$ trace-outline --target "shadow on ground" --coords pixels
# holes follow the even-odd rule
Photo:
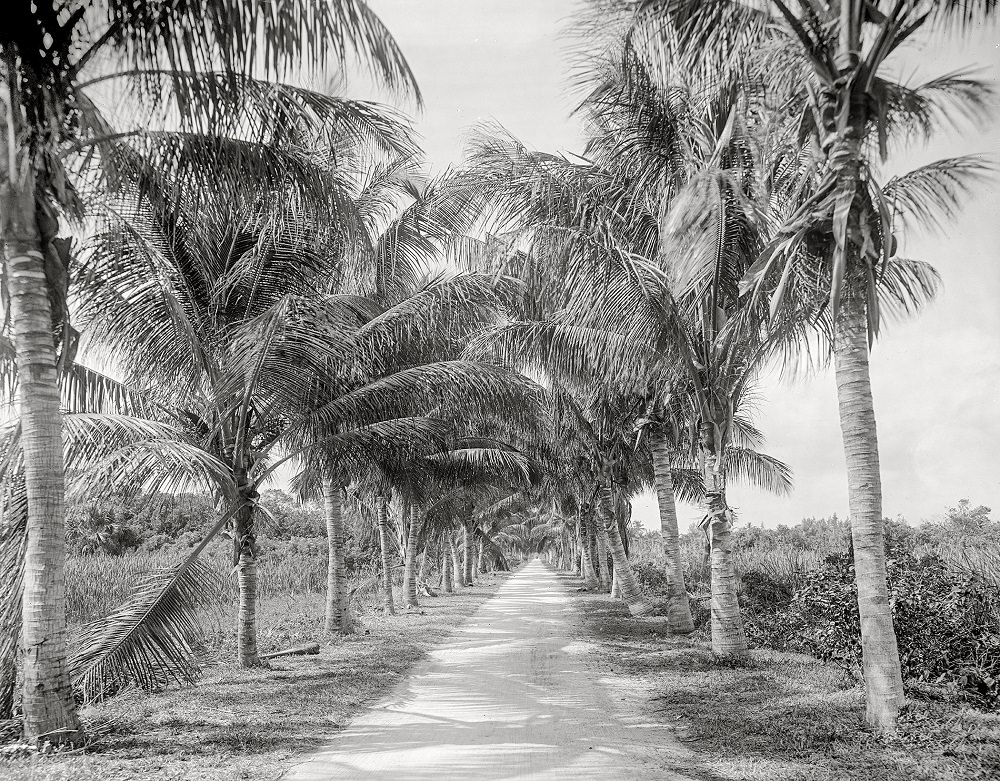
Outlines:
[[[410,781],[530,779],[592,781],[607,779],[679,779],[692,777],[671,772],[671,760],[679,749],[671,731],[661,724],[623,717],[615,696],[601,685],[590,662],[591,641],[581,642],[577,606],[551,572],[539,562],[531,562],[503,586],[502,590],[428,659],[388,701],[358,719],[311,760],[292,769],[286,778],[296,781],[318,781],[339,778],[367,781],[398,775]]]
[[[264,651],[316,638],[322,647],[320,655],[275,659],[270,670],[243,671],[224,664],[209,668],[199,685],[150,695],[140,692],[126,693],[84,713],[92,724],[103,723],[106,729],[86,752],[0,763],[0,777],[7,781],[53,781],[70,778],[74,781],[145,780],[235,781],[239,779],[276,779],[298,755],[318,747],[360,711],[387,695],[407,672],[493,594],[507,573],[488,575],[481,584],[457,594],[422,600],[421,609],[393,617],[364,616],[362,632],[345,638],[322,637],[323,602],[316,594],[296,599],[295,626],[289,626],[288,599],[264,600],[260,606],[260,636]]]
[[[678,726],[681,741],[698,755],[701,765],[720,777],[750,781],[828,780],[907,781],[914,779],[1000,779],[1000,715],[952,703],[914,702],[901,718],[899,738],[885,739],[873,734],[864,723],[863,689],[839,669],[803,655],[755,649],[744,662],[726,663],[712,655],[708,636],[703,628],[688,636],[665,635],[661,621],[631,619],[623,604],[603,595],[578,593],[587,632],[600,640],[605,664],[624,679],[632,682],[649,718]]]

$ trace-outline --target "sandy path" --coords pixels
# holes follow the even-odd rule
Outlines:
[[[540,561],[532,561],[507,580],[501,589],[383,703],[354,720],[332,743],[283,776],[288,781],[325,781],[329,779],[457,780],[500,779],[682,779],[661,769],[678,747],[675,737],[661,725],[644,723],[629,711],[622,695],[609,691],[588,659],[588,644],[571,639],[578,619],[565,587]]]

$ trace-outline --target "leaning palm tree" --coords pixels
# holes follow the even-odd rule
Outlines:
[[[65,326],[66,246],[56,241],[59,215],[78,213],[78,201],[64,173],[62,158],[79,141],[87,102],[78,89],[88,69],[102,62],[127,73],[138,94],[150,95],[150,83],[143,71],[158,70],[171,74],[217,69],[232,83],[251,73],[258,63],[273,73],[287,67],[320,67],[346,59],[348,48],[368,63],[376,76],[392,85],[416,90],[411,72],[387,29],[361,0],[326,3],[283,0],[263,14],[256,3],[234,0],[158,5],[117,2],[40,2],[18,0],[8,6],[0,42],[5,98],[0,114],[0,186],[4,198],[2,240],[10,293],[13,331],[21,377],[19,403],[25,434],[25,473],[28,507],[28,538],[23,621],[24,644],[38,650],[25,660],[24,731],[30,741],[75,742],[81,737],[65,664],[66,643],[62,568],[64,487],[58,421],[58,349],[69,355],[71,331]],[[250,33],[233,44],[233,24]],[[189,103],[181,114],[183,120],[200,113]],[[202,107],[213,103],[220,92],[207,91]],[[218,114],[208,109],[198,116],[216,122]]]
[[[887,156],[889,138],[899,130],[928,136],[941,122],[960,117],[982,118],[986,113],[988,88],[964,73],[938,78],[914,88],[900,83],[892,74],[894,56],[921,32],[949,29],[965,30],[996,13],[997,3],[919,0],[798,3],[668,2],[649,1],[630,5],[625,14],[635,11],[630,34],[662,69],[727,81],[732,74],[765,83],[794,114],[790,160],[801,163],[803,146],[810,159],[781,216],[781,225],[748,278],[758,293],[768,293],[773,314],[788,302],[796,281],[818,280],[823,298],[817,302],[834,365],[846,458],[869,721],[880,729],[892,732],[904,693],[887,589],[883,546],[881,485],[874,411],[869,378],[869,351],[880,325],[879,289],[894,282],[889,268],[897,245],[894,221],[897,205],[930,223],[953,212],[957,199],[983,171],[982,163],[969,158],[940,161],[883,187],[878,184],[876,164]],[[926,296],[934,281],[927,273],[906,279],[917,302]]]

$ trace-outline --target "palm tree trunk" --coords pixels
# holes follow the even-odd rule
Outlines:
[[[457,592],[462,586],[462,564],[457,545],[455,541],[453,532],[449,532],[448,539],[450,554],[452,561],[453,585]]]
[[[660,520],[661,534],[666,561],[666,570],[668,585],[668,627],[671,632],[683,634],[692,632],[694,628],[683,572],[683,566],[680,554],[678,524],[667,437],[653,425],[650,431],[650,440]]]
[[[382,582],[384,594],[383,598],[385,612],[390,615],[395,615],[392,582],[392,564],[389,546],[389,536],[386,501],[380,497],[378,501],[377,516],[377,525],[381,556],[382,570]]]
[[[431,563],[431,556],[429,548],[429,544],[425,541],[424,550],[422,556],[418,551],[419,564],[417,568],[417,579],[418,585],[422,582],[426,582],[428,575],[428,570],[434,566]]]
[[[19,644],[22,619],[22,600],[24,552],[27,541],[24,525],[17,523],[8,523],[6,527],[0,527],[0,599],[0,721],[13,718],[17,677]],[[7,508],[0,506],[0,512]]]
[[[446,537],[441,541],[442,553],[442,563],[441,567],[442,581],[442,586],[444,593],[454,593],[454,586],[453,561],[448,539]]]
[[[867,698],[867,718],[870,723],[887,732],[895,730],[897,714],[904,702],[900,662],[888,593],[884,547],[881,486],[876,424],[870,383],[867,326],[863,299],[846,296],[837,321],[835,344],[835,368],[840,419],[847,466],[850,516],[861,628],[863,664]]]
[[[599,588],[603,586],[603,581],[601,575],[599,551],[597,542],[599,521],[597,516],[598,512],[595,508],[594,512],[588,515],[587,524],[587,533],[586,542],[588,550],[588,562],[592,570],[595,583],[595,587]]]
[[[725,480],[714,455],[706,453],[703,476],[706,495],[706,518],[711,549],[712,611],[711,631],[713,652],[720,655],[737,655],[747,653],[748,647],[737,596],[737,582],[732,554],[732,527],[731,514],[726,501]]]
[[[575,545],[573,552],[574,566],[574,573],[584,577],[585,567],[584,547],[582,543],[582,518],[578,516],[576,528],[576,533],[574,537]]]
[[[481,539],[479,544],[478,563],[478,572],[481,574],[487,574],[489,571],[489,551],[488,551],[485,539]]]
[[[580,515],[581,559],[581,573],[587,588],[593,590],[599,588],[600,584],[594,565],[596,556],[591,545],[591,510],[587,509]]]
[[[598,577],[603,591],[610,591],[612,586],[608,564],[608,537],[602,523],[598,529],[595,540],[596,544],[598,567]]]
[[[328,570],[325,627],[326,632],[345,634],[351,632],[344,547],[345,543],[345,534],[341,493],[339,487],[332,480],[323,480],[324,503],[328,541]]]
[[[572,553],[570,536],[566,528],[563,527],[560,534],[559,567],[560,571],[570,571],[572,567]]]
[[[464,536],[464,554],[463,567],[464,585],[472,587],[474,584],[473,578],[474,568],[474,534],[471,521],[467,521],[463,524]]]
[[[637,617],[651,614],[654,606],[647,600],[640,587],[626,555],[616,519],[613,514],[610,492],[605,492],[600,505],[600,535],[606,542],[611,554],[618,577],[622,599],[626,604],[631,615]]]
[[[235,515],[234,544],[234,557],[237,570],[238,593],[237,644],[238,663],[240,667],[249,668],[263,666],[258,651],[256,628],[257,578],[255,533],[253,521],[254,509],[253,501],[256,497],[249,486],[245,471],[237,470],[236,481],[239,492],[240,508]]]
[[[57,359],[45,266],[45,248],[37,223],[34,176],[29,164],[19,173],[26,154],[16,90],[10,89],[8,102],[0,101],[0,245],[3,249],[18,374],[18,405],[22,435],[22,454],[28,507],[22,603],[22,647],[24,735],[29,742],[49,741],[54,744],[76,744],[83,738],[73,696],[68,667],[64,569],[65,557],[64,472]]]
[[[420,529],[420,517],[416,507],[412,506],[410,510],[410,520],[406,539],[403,588],[404,596],[404,603],[406,607],[418,607],[416,563]]]

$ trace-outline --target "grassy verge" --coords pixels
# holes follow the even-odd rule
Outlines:
[[[589,633],[598,641],[605,670],[611,670],[613,682],[634,697],[645,718],[672,725],[691,754],[683,770],[696,778],[754,781],[909,781],[1000,778],[1000,715],[937,699],[914,699],[901,718],[899,738],[881,739],[864,727],[863,690],[838,669],[803,655],[757,650],[740,664],[724,663],[713,657],[704,629],[685,637],[667,635],[661,626],[629,618],[624,605],[605,596],[582,593],[577,599]]]
[[[322,638],[323,605],[319,595],[271,598],[262,602],[259,623],[262,653],[311,640],[321,641],[320,655],[274,659],[270,670],[244,671],[227,664],[213,665],[196,687],[170,690],[155,694],[124,694],[99,707],[85,709],[84,716],[99,736],[92,745],[81,751],[0,761],[0,776],[7,781],[72,779],[76,781],[121,781],[136,779],[155,781],[220,781],[277,779],[304,752],[319,746],[360,711],[387,694],[418,660],[450,635],[459,624],[493,594],[505,575],[486,575],[474,588],[435,598],[421,598],[421,609],[389,617],[362,615],[360,631],[343,639]]]

